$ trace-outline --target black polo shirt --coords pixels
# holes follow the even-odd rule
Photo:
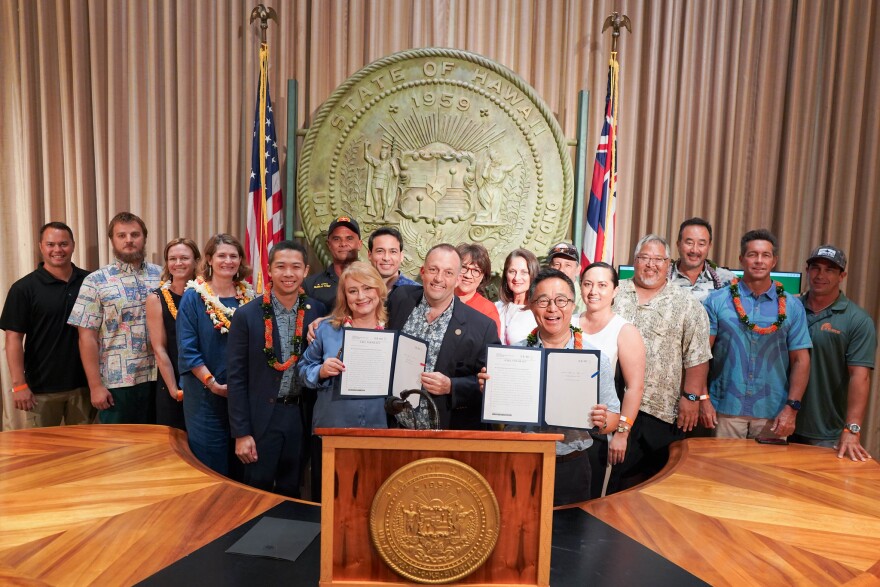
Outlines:
[[[25,378],[31,390],[36,393],[44,393],[67,390],[88,385],[81,361],[78,346],[78,333],[76,327],[67,324],[67,319],[77,298],[81,284],[89,272],[74,266],[70,281],[64,283],[45,270],[42,261],[36,270],[15,282],[10,289],[0,316],[0,329],[24,334],[24,358]]]
[[[304,281],[303,287],[307,295],[321,302],[331,311],[335,307],[339,277],[336,273],[332,262],[323,272],[307,277]]]

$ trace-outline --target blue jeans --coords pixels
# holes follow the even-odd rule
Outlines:
[[[224,476],[229,476],[230,432],[228,416],[227,399],[211,392],[194,376],[188,372],[181,376],[184,389],[183,409],[186,423],[189,446],[196,458],[211,469]]]

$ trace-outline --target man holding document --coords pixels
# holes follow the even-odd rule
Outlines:
[[[575,294],[573,283],[567,275],[556,269],[542,269],[534,281],[529,294],[529,303],[538,326],[523,340],[510,347],[490,347],[488,373],[481,374],[480,379],[486,383],[483,418],[490,421],[525,425],[524,430],[563,433],[564,439],[556,444],[556,470],[554,492],[554,506],[581,502],[590,499],[591,471],[587,450],[593,443],[588,429],[595,428],[603,435],[617,428],[620,406],[614,385],[614,374],[609,359],[599,353],[579,353],[570,351],[599,350],[583,340],[581,330],[571,325]]]
[[[421,387],[432,395],[438,409],[440,429],[486,429],[480,418],[481,395],[476,375],[485,364],[487,345],[499,343],[497,326],[494,321],[460,301],[455,294],[461,272],[461,259],[455,248],[448,244],[439,244],[430,249],[420,272],[424,286],[400,286],[390,296],[389,311],[389,327],[428,342],[428,349],[424,371],[421,375]],[[414,413],[419,424],[427,421],[427,403],[423,399]],[[413,427],[417,423],[404,420],[403,425]]]

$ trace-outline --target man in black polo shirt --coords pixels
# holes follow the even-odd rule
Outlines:
[[[43,260],[36,270],[14,283],[10,289],[0,316],[0,329],[5,330],[6,355],[12,378],[12,392],[15,408],[28,412],[29,424],[34,427],[83,424],[94,420],[89,390],[80,358],[76,328],[66,323],[84,278],[89,272],[73,265],[71,259],[75,246],[72,230],[63,222],[51,222],[41,227],[39,246]]]
[[[332,221],[328,229],[327,244],[332,257],[332,263],[327,266],[323,272],[307,277],[303,286],[307,295],[323,303],[330,312],[335,307],[339,276],[346,267],[353,262],[358,260],[358,255],[361,245],[361,237],[358,223],[352,218],[345,216],[341,216]]]

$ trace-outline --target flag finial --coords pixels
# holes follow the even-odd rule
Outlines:
[[[266,31],[268,27],[268,20],[273,20],[278,24],[278,19],[276,11],[272,7],[268,7],[263,4],[259,4],[251,11],[249,23],[253,23],[257,19],[261,20],[260,27],[261,43],[266,43]]]
[[[632,34],[631,22],[628,16],[624,14],[623,15],[618,12],[614,12],[607,17],[603,24],[602,30],[603,34],[609,27],[612,27],[612,52],[616,52],[618,39],[620,35],[621,26],[625,28]]]

